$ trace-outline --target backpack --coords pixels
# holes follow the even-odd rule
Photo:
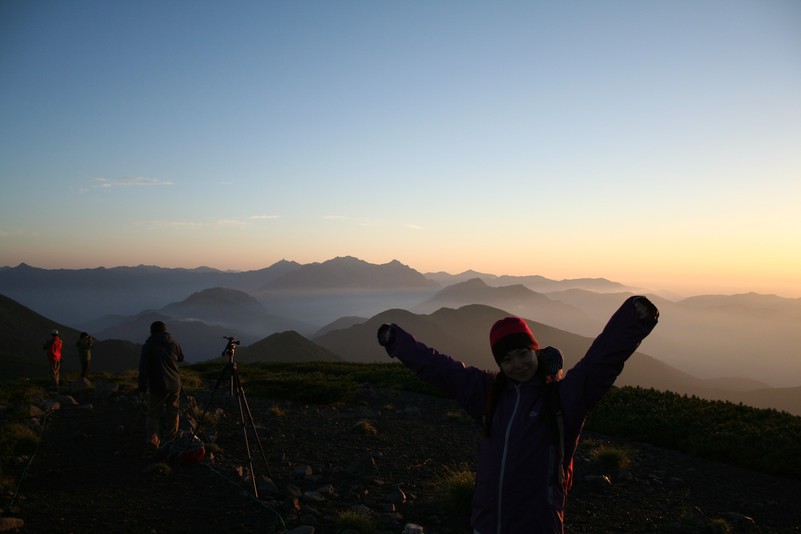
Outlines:
[[[162,446],[165,448],[164,455],[170,462],[177,464],[190,464],[197,463],[205,459],[206,453],[204,443],[193,432],[183,432],[178,438]]]

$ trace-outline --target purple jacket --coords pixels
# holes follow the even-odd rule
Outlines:
[[[610,388],[629,357],[656,325],[656,319],[643,321],[637,319],[632,296],[615,312],[600,335],[594,341],[586,354],[565,376],[558,389],[564,414],[564,463],[558,467],[558,447],[551,427],[542,415],[545,385],[538,379],[519,384],[509,381],[505,392],[496,405],[489,436],[481,438],[472,509],[471,526],[481,534],[507,534],[563,532],[565,498],[572,478],[572,460],[587,414]],[[480,424],[484,414],[485,401],[494,378],[493,373],[470,367],[419,342],[397,325],[393,325],[393,337],[386,349],[390,356],[396,357],[421,378],[445,390]],[[565,485],[559,484],[556,469],[562,469]]]

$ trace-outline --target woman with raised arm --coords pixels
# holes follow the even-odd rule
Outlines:
[[[658,309],[645,297],[637,296],[627,299],[611,318],[580,361],[562,377],[562,354],[553,346],[542,349],[525,321],[516,317],[507,317],[496,322],[490,330],[490,346],[500,372],[494,373],[470,367],[421,343],[396,324],[383,324],[378,331],[378,340],[390,356],[397,358],[420,377],[449,393],[484,428],[480,444],[472,509],[471,524],[475,534],[561,533],[564,529],[564,514],[566,497],[572,483],[572,461],[587,414],[609,390],[628,359],[658,322]]]

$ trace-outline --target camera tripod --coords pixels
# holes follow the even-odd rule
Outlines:
[[[240,417],[240,423],[242,427],[245,449],[247,457],[254,496],[259,497],[257,488],[249,437],[248,430],[252,432],[265,465],[268,476],[273,478],[256,428],[248,401],[240,380],[236,363],[234,359],[235,353],[235,347],[241,343],[233,337],[223,336],[228,342],[221,355],[227,357],[228,361],[222,370],[202,414],[197,421],[197,426],[191,430],[194,436],[200,433],[200,427],[215,395],[225,377],[229,376],[230,394],[237,397]]]

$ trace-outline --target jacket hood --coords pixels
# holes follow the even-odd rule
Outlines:
[[[166,332],[154,332],[147,338],[146,342],[153,343],[169,343],[173,341],[170,333]]]

